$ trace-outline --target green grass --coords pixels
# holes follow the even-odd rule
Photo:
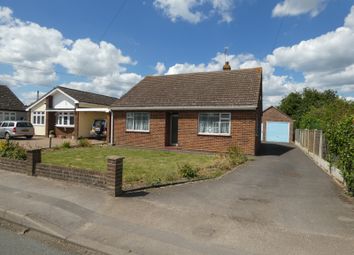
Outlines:
[[[44,151],[42,155],[42,162],[48,164],[66,166],[87,169],[102,172],[106,172],[106,157],[112,155],[117,155],[125,157],[123,165],[124,165],[123,177],[126,184],[133,184],[149,185],[166,183],[176,181],[182,178],[179,172],[179,165],[188,164],[196,168],[207,169],[214,163],[218,156],[214,155],[176,152],[153,150],[143,149],[135,149],[105,146],[103,147],[96,147],[61,149],[48,151]],[[203,175],[199,177],[214,177],[223,173],[223,171],[218,170],[202,171]]]

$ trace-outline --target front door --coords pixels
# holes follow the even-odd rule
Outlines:
[[[177,145],[178,143],[178,114],[171,114],[170,117],[170,144],[173,145]]]

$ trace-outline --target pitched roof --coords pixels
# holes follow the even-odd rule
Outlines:
[[[264,110],[263,113],[263,114],[269,110],[273,109],[280,113],[282,115],[289,119],[291,121],[293,121],[293,119],[288,115],[280,110],[276,107],[272,106],[270,106]]]
[[[262,81],[262,68],[251,68],[247,69],[228,71],[207,72],[183,74],[158,76],[147,76],[122,97],[113,103],[112,107],[116,109],[133,108],[154,108],[159,109],[186,108],[205,108],[209,107],[230,108],[244,107],[257,108],[261,91]]]
[[[112,104],[118,98],[103,95],[90,92],[83,91],[69,88],[60,86],[58,86],[59,89],[71,97],[80,102],[94,104],[102,105],[106,105],[108,106]]]
[[[24,105],[17,97],[8,87],[4,85],[0,85],[0,110],[19,111],[24,111],[25,109]]]

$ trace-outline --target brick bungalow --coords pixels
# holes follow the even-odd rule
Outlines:
[[[0,122],[4,120],[26,120],[27,116],[24,105],[17,97],[8,87],[4,85],[0,85]]]
[[[89,92],[72,89],[59,86],[53,89],[31,105],[26,109],[29,113],[30,118],[35,130],[35,135],[44,136],[48,136],[50,131],[53,130],[56,136],[61,137],[77,138],[82,137],[89,137],[92,124],[95,119],[101,119],[106,120],[108,130],[110,126],[110,106],[117,98],[111,97]]]
[[[232,70],[224,67],[224,71],[158,76],[147,76],[122,97],[114,102],[111,107],[114,121],[114,135],[113,140],[115,144],[119,145],[162,149],[167,148],[216,152],[225,152],[231,146],[237,145],[247,154],[255,155],[260,147],[262,106],[262,68],[256,68],[237,70]]]

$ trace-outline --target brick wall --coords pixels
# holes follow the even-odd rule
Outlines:
[[[2,170],[14,172],[26,174],[27,172],[27,170],[28,162],[24,160],[17,160],[0,157],[0,170]]]
[[[247,154],[253,155],[256,154],[258,143],[256,120],[257,115],[256,111],[232,111],[231,132],[231,136],[198,135],[198,116],[199,112],[192,111],[179,112],[179,119],[178,148],[185,150],[194,150],[216,152],[225,152],[231,146],[237,145]],[[126,132],[126,112],[114,112],[115,138],[115,142],[117,145],[142,147],[151,148],[165,148],[168,134],[168,118],[169,114],[165,112],[150,112],[150,132],[146,133]]]
[[[106,183],[105,174],[99,173],[92,171],[81,169],[65,167],[48,165],[40,163],[36,165],[36,170],[35,172],[37,176],[39,176],[56,179],[79,183],[89,185],[100,187],[104,188]]]
[[[150,132],[147,133],[143,132],[132,132],[126,131],[126,112],[114,112],[114,138],[115,144],[119,145],[140,147],[153,148],[164,148],[165,146],[166,120],[165,115],[166,117],[166,112],[150,112]]]
[[[74,128],[60,127],[55,127],[55,135],[60,138],[72,138],[70,137],[75,136],[75,130]]]
[[[122,187],[123,183],[123,157],[115,156],[109,156],[107,159],[107,171],[104,173],[82,169],[58,166],[48,165],[41,163],[41,149],[36,149],[27,151],[27,160],[16,160],[0,157],[0,170],[16,172],[26,174],[32,176],[40,176],[49,178],[78,183],[103,188],[109,191],[110,194],[116,197],[123,193]]]
[[[262,118],[263,128],[263,141],[267,140],[266,139],[266,131],[267,127],[266,122],[269,121],[286,122],[290,122],[290,126],[289,139],[291,141],[293,141],[293,121],[290,117],[273,107],[269,107],[265,112],[264,110]]]

